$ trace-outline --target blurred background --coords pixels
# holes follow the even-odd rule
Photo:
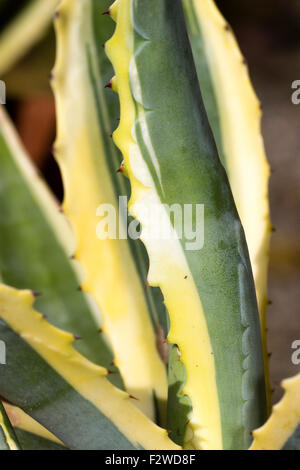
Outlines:
[[[271,376],[275,402],[281,396],[280,383],[281,379],[300,372],[300,365],[293,365],[291,358],[293,351],[291,347],[294,340],[300,340],[300,143],[300,105],[294,105],[291,100],[292,90],[291,85],[294,80],[300,80],[300,0],[217,0],[218,6],[234,30],[249,67],[251,77],[263,107],[263,118],[262,127],[267,154],[272,170],[270,185],[270,198],[273,224],[275,228],[272,239],[270,259],[269,296],[271,303],[268,313],[269,349],[271,353]],[[1,45],[0,49],[0,78],[6,82],[7,90],[7,106],[24,143],[31,156],[60,200],[63,196],[61,181],[58,169],[50,152],[55,138],[55,107],[49,83],[49,79],[55,56],[55,39],[53,30],[50,25],[36,40],[35,45],[29,47],[7,71],[1,70]],[[19,0],[15,2],[8,0],[0,0],[0,38],[6,27],[20,9],[31,2],[27,0]]]

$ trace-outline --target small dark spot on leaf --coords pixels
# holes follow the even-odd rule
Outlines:
[[[33,296],[36,298],[41,296],[42,294],[42,293],[34,291],[32,291]]]
[[[129,398],[139,401],[137,398],[130,394],[129,397]]]

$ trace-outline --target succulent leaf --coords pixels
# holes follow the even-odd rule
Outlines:
[[[15,432],[20,443],[22,450],[26,450],[33,451],[31,450],[44,451],[50,451],[52,450],[56,451],[65,450],[69,450],[65,446],[58,444],[51,440],[46,439],[36,434],[31,433],[18,428],[16,427]]]
[[[55,325],[71,332],[82,340],[76,342],[76,348],[88,358],[98,364],[110,368],[116,372],[109,378],[121,387],[122,381],[115,367],[110,365],[113,360],[113,355],[103,335],[98,331],[101,326],[100,315],[91,298],[78,289],[81,277],[74,262],[70,259],[74,252],[74,244],[73,235],[67,222],[58,205],[30,162],[2,106],[0,110],[0,162],[1,166],[0,185],[0,277],[4,283],[22,289],[32,289],[37,296],[36,304],[38,309]]]
[[[84,450],[93,449],[128,450],[136,448],[153,449],[179,449],[168,437],[168,432],[160,428],[142,413],[133,403],[135,399],[111,384],[107,379],[109,371],[90,362],[72,348],[73,336],[49,324],[42,315],[33,309],[34,296],[31,291],[20,291],[4,285],[0,285],[0,335],[7,345],[7,363],[1,372],[0,395],[19,407],[45,427],[70,448]]]
[[[0,35],[0,76],[7,72],[34,44],[45,34],[50,26],[52,17],[59,0],[33,0],[28,2],[28,5],[23,8]]]
[[[119,115],[118,97],[105,88],[112,75],[112,68],[101,46],[112,30],[113,26],[109,18],[102,14],[110,6],[107,1],[80,0],[63,0],[55,18],[58,47],[57,59],[52,82],[57,106],[58,128],[55,155],[62,172],[65,192],[64,211],[72,223],[76,238],[76,258],[83,268],[85,278],[82,289],[92,294],[100,307],[104,320],[103,329],[110,341],[115,354],[115,362],[121,372],[127,391],[138,398],[135,404],[154,420],[155,414],[154,394],[160,405],[162,415],[167,396],[167,374],[156,347],[155,335],[148,310],[150,299],[140,276],[140,268],[135,263],[132,254],[132,247],[123,235],[114,239],[100,239],[95,232],[100,221],[97,210],[100,205],[111,206],[119,221],[118,196],[127,194],[126,180],[117,171],[121,164],[121,158],[110,137]],[[120,220],[116,230],[125,235],[127,226]]]
[[[286,442],[282,450],[300,450],[300,421],[299,419],[299,423],[296,429]]]
[[[265,153],[261,130],[261,108],[252,86],[246,64],[232,31],[212,0],[183,0],[185,15],[202,95],[210,123],[222,162],[226,169],[238,212],[245,231],[255,282],[261,326],[266,379],[269,407],[271,403],[268,366],[268,355],[266,333],[267,285],[267,274],[271,228],[268,197],[268,182],[270,172]]]
[[[62,450],[66,449],[62,442],[58,439],[45,428],[19,408],[7,403],[3,403],[4,407],[8,417],[13,427],[21,446],[22,450]]]
[[[180,352],[177,346],[170,344],[169,349],[168,376],[169,382],[168,405],[168,428],[171,430],[170,437],[173,441],[182,446],[189,440],[189,436],[186,435],[186,427],[189,421],[189,417],[192,411],[192,406],[190,398],[183,392],[187,377],[185,368],[180,357]],[[185,446],[186,449],[187,444]]]
[[[282,386],[285,391],[285,394],[279,403],[273,407],[272,413],[267,422],[260,428],[254,431],[253,434],[254,439],[252,444],[250,450],[279,450],[283,449],[296,450],[300,450],[300,373],[294,377],[287,379],[282,382]]]
[[[20,448],[16,435],[10,422],[5,410],[1,401],[0,402],[0,450],[19,450]]]
[[[104,47],[113,64],[117,79],[121,108],[120,125],[113,135],[114,140],[123,153],[125,165],[131,184],[130,212],[142,223],[142,237],[150,258],[149,284],[161,288],[170,317],[169,342],[178,346],[186,372],[187,380],[182,392],[190,398],[192,405],[185,446],[201,449],[246,449],[249,444],[251,430],[265,419],[265,390],[259,321],[251,267],[243,230],[237,214],[225,172],[219,160],[202,101],[185,26],[180,0],[118,0],[116,31]],[[190,250],[189,239],[185,233],[181,240],[176,239],[177,232],[168,213],[163,211],[160,222],[169,226],[174,236],[171,240],[155,240],[151,235],[152,226],[143,209],[152,205],[179,204],[183,211],[185,204],[205,204],[205,242],[202,249]]]

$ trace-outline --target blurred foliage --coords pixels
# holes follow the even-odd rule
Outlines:
[[[12,99],[21,99],[44,94],[52,94],[49,82],[49,75],[53,66],[55,58],[55,39],[52,27],[47,36],[38,44],[32,48],[29,54],[19,61],[17,65],[4,76],[3,79],[6,83],[8,97]]]
[[[50,94],[49,75],[55,59],[55,39],[53,27],[49,27],[45,28],[45,33],[42,39],[38,38],[38,42],[30,47],[29,51],[6,73],[0,78],[5,81],[7,89],[7,95],[9,99],[19,99],[28,98],[33,95]],[[8,0],[0,0],[0,42],[3,34],[28,8],[30,4],[34,5],[35,0],[18,0],[16,3]],[[32,28],[36,27],[33,23]]]
[[[8,0],[0,0],[0,33],[4,27],[8,24],[21,9],[29,4],[31,0],[20,0],[16,1]]]

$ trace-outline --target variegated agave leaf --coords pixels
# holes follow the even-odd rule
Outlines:
[[[0,450],[19,450],[20,448],[16,435],[10,422],[5,410],[1,401],[0,402]]]
[[[23,410],[46,428],[71,449],[93,450],[108,449],[114,450],[151,449],[179,449],[168,437],[168,432],[158,427],[133,404],[135,399],[111,384],[107,379],[109,371],[90,362],[72,348],[73,336],[49,324],[42,315],[33,309],[34,296],[31,291],[20,291],[4,285],[0,285],[0,335],[7,345],[7,364],[1,371],[0,392],[1,396],[10,397],[10,401]]]
[[[118,21],[114,35],[106,44],[106,50],[114,66],[121,107],[120,125],[113,135],[114,140],[123,153],[126,171],[131,183],[130,212],[142,223],[142,237],[150,258],[149,284],[161,288],[170,317],[169,342],[177,345],[180,352],[180,360],[185,368],[187,379],[182,392],[190,398],[192,405],[184,446],[199,449],[246,449],[251,441],[250,431],[265,420],[265,392],[260,330],[252,272],[243,230],[237,213],[224,169],[219,160],[202,101],[191,52],[187,37],[182,8],[180,0],[117,0],[109,12]],[[205,242],[202,249],[191,250],[186,233],[179,241],[175,236],[170,240],[155,240],[151,235],[151,224],[142,209],[153,204],[171,206],[178,203],[183,211],[186,204],[203,204],[205,208]],[[166,210],[163,223],[176,230]]]
[[[40,312],[53,324],[69,331],[77,338],[76,347],[89,359],[115,372],[110,378],[121,387],[123,382],[113,363],[113,355],[100,329],[101,325],[100,315],[91,298],[83,293],[80,289],[81,276],[74,261],[71,259],[74,252],[74,241],[72,232],[59,206],[29,160],[3,108],[0,108],[0,163],[1,167],[0,186],[0,277],[4,283],[23,289],[32,289],[37,297],[36,305]]]
[[[267,292],[267,276],[271,227],[268,194],[268,183],[270,171],[266,157],[261,132],[261,107],[252,86],[246,64],[230,27],[217,8],[213,0],[183,0],[185,15],[202,95],[210,123],[222,162],[226,169],[231,188],[246,236],[253,271],[259,309],[262,335],[268,403],[271,407],[271,397],[269,381],[267,340],[266,335],[266,311],[268,303]]]
[[[282,386],[285,392],[284,396],[278,404],[273,407],[272,413],[267,422],[260,428],[254,431],[253,434],[254,439],[250,450],[300,450],[300,373],[297,376],[287,379],[282,382]]]
[[[108,7],[108,1],[76,0],[63,0],[56,14],[55,21],[57,37],[57,60],[53,73],[52,83],[56,99],[58,125],[55,155],[62,172],[65,193],[64,210],[74,228],[76,239],[76,257],[84,271],[83,290],[93,295],[101,309],[104,321],[103,328],[111,343],[115,354],[115,362],[121,372],[127,391],[137,398],[136,405],[154,420],[156,412],[156,400],[159,406],[160,422],[164,422],[165,406],[167,395],[167,378],[165,368],[157,350],[155,333],[149,313],[151,306],[141,271],[144,259],[136,265],[131,244],[125,238],[126,227],[122,220],[116,225],[117,233],[111,238],[103,239],[95,232],[102,222],[99,216],[103,207],[111,209],[119,221],[118,197],[127,194],[126,182],[117,172],[121,164],[120,155],[112,143],[110,135],[117,124],[119,109],[117,99],[110,90],[105,89],[113,71],[101,45],[112,30],[112,22],[102,14]],[[135,254],[135,258],[139,259],[140,254]],[[122,235],[118,234],[120,228]]]
[[[14,431],[21,446],[22,450],[65,450],[66,448],[63,443],[45,428],[19,408],[7,403],[4,403],[4,408],[11,423],[14,428]]]

